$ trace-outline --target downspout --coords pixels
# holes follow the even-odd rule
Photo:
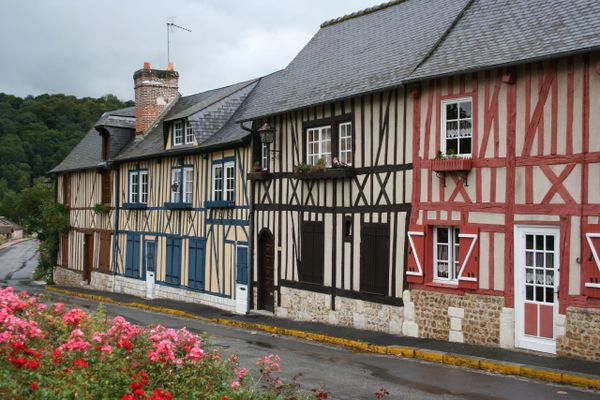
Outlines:
[[[247,296],[248,296],[247,303],[250,309],[254,308],[253,299],[254,288],[252,287],[254,268],[254,222],[253,224],[254,216],[254,183],[250,181],[250,189],[249,220],[249,230],[248,251],[250,256],[248,262],[248,270],[249,268],[247,287],[248,285]],[[251,141],[250,139],[251,165],[250,169],[254,160],[254,144],[255,140],[254,129],[245,127],[242,122],[240,126],[242,129],[250,133]]]
[[[113,164],[113,168],[115,171],[115,176],[114,199],[115,203],[114,212],[114,224],[113,247],[113,269],[112,273],[113,277],[112,284],[112,291],[114,292],[115,279],[114,279],[117,274],[117,264],[118,242],[119,216],[120,205],[119,202],[120,172],[120,168],[118,163]]]

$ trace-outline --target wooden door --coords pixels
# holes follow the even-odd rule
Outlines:
[[[94,256],[93,258],[94,248],[94,236],[91,234],[85,234],[84,265],[84,279],[89,285],[91,281],[91,274],[93,266],[93,262]]]
[[[257,308],[274,312],[274,243],[272,234],[268,230],[264,230],[259,234],[258,259],[258,278]]]
[[[388,224],[374,223],[365,223],[361,230],[361,252],[360,291],[384,295],[388,295],[390,254],[389,247],[389,228]]]
[[[555,332],[555,321],[558,308],[559,259],[559,229],[550,227],[518,227],[516,237],[515,284],[516,336],[517,346],[534,350],[552,353],[556,353]]]

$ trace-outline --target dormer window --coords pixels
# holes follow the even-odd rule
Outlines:
[[[174,122],[173,127],[173,146],[177,146],[187,144],[192,144],[194,136],[191,125],[188,120],[179,120]]]

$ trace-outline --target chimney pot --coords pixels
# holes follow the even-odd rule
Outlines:
[[[170,71],[174,71],[174,63],[170,62],[172,63],[168,63],[167,70]]]
[[[151,63],[149,62],[144,62],[144,69],[148,70],[151,69]]]

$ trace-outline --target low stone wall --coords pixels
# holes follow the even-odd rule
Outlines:
[[[138,279],[130,278],[124,276],[118,275],[114,275],[114,287],[113,289],[115,293],[122,293],[144,298],[146,297],[146,281]]]
[[[563,356],[576,357],[591,360],[600,361],[600,309],[596,309],[569,307],[566,313],[565,335],[557,338],[557,354]]]
[[[61,267],[54,267],[53,275],[53,279],[56,284],[60,285],[76,287],[80,287],[85,284],[82,273],[81,271],[76,271]]]
[[[89,288],[97,290],[112,292],[114,287],[114,275],[104,273],[96,272],[92,272],[91,280]]]
[[[422,290],[412,290],[411,295],[412,301],[415,305],[415,319],[420,337],[492,346],[498,346],[500,342],[500,324],[504,301],[503,297],[472,294],[467,294],[463,296]]]
[[[280,317],[303,321],[312,321],[362,329],[398,334],[402,333],[403,313],[404,308],[336,296],[335,301],[335,310],[331,310],[331,297],[327,294],[289,288],[281,286],[281,307],[276,307],[275,314]]]
[[[229,311],[233,312],[235,309],[235,302],[233,299],[185,289],[163,285],[156,285],[154,289],[154,297],[186,302],[191,303],[202,304]]]

